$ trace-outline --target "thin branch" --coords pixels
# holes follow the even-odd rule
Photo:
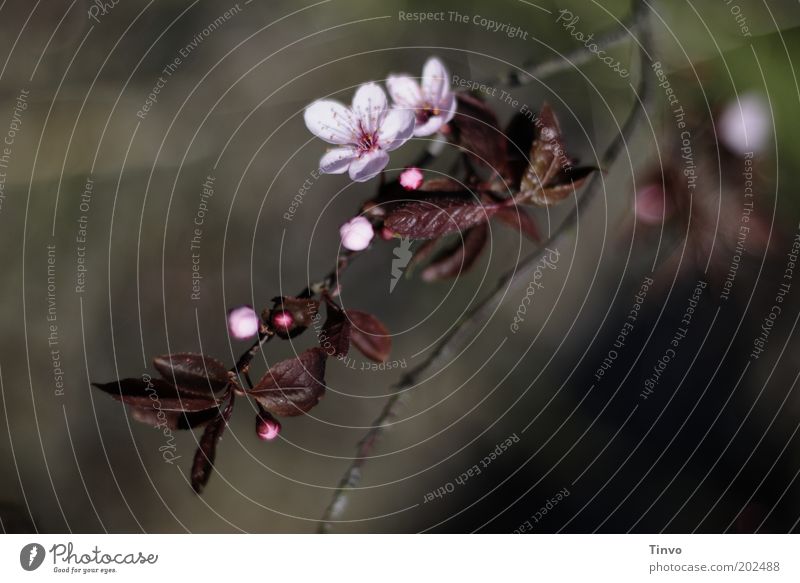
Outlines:
[[[517,87],[525,85],[535,80],[551,76],[560,72],[573,70],[576,66],[591,61],[596,55],[583,45],[579,48],[565,54],[561,57],[557,57],[538,63],[527,63],[523,65],[524,75],[515,70],[498,77],[497,82],[513,87]],[[616,46],[628,42],[632,33],[640,32],[641,23],[633,12],[630,21],[621,28],[617,27],[594,41],[597,47],[607,50]]]
[[[407,373],[394,388],[395,392],[389,397],[381,411],[357,446],[355,457],[343,475],[323,516],[318,525],[318,532],[329,532],[333,523],[341,514],[347,502],[347,494],[359,485],[361,476],[361,468],[369,457],[376,442],[389,426],[407,389],[417,384],[420,379],[439,369],[470,341],[476,327],[488,320],[507,293],[525,281],[530,272],[535,268],[546,248],[553,246],[576,225],[580,209],[590,203],[595,197],[603,178],[599,173],[591,178],[575,207],[547,241],[515,268],[501,277],[493,291],[464,317],[438,345],[425,361]],[[648,69],[649,57],[652,53],[652,40],[647,18],[646,4],[642,0],[634,0],[632,12],[633,25],[628,28],[638,30],[640,46],[640,77],[637,90],[637,98],[620,132],[605,150],[602,159],[603,166],[609,168],[613,165],[645,114],[651,96],[652,80]],[[557,70],[553,64],[544,69],[547,75]]]

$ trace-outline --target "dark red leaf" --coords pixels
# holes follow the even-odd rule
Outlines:
[[[191,393],[181,392],[173,385],[161,379],[149,379],[149,380],[129,378],[109,383],[92,383],[95,387],[109,394],[113,397],[127,404],[140,408],[153,408],[164,411],[189,412],[206,410],[218,407],[218,400],[210,396],[204,397]]]
[[[155,427],[167,427],[173,430],[184,430],[202,427],[216,417],[219,411],[216,407],[201,411],[187,413],[171,411],[160,411],[155,408],[143,408],[133,407],[131,410],[131,416],[134,420]]]
[[[460,199],[443,198],[411,202],[400,206],[387,217],[385,224],[392,232],[417,239],[426,239],[437,238],[448,233],[465,230],[486,221],[499,209],[499,205],[493,204],[481,204]]]
[[[469,196],[469,192],[464,185],[453,179],[440,177],[424,181],[417,192],[437,192],[462,193],[467,196]]]
[[[296,416],[304,414],[316,405],[325,392],[324,379],[326,356],[322,348],[310,348],[298,357],[282,361],[274,365],[249,392],[267,411],[279,416]]]
[[[346,356],[349,350],[350,343],[351,327],[346,315],[342,308],[326,297],[327,308],[327,316],[326,321],[319,335],[319,343],[328,356],[333,357],[342,357]]]
[[[194,457],[191,472],[191,481],[192,487],[196,493],[200,494],[208,481],[213,470],[216,453],[216,447],[222,436],[232,413],[235,394],[231,393],[230,398],[224,410],[215,417],[206,427],[202,435]]]
[[[490,107],[480,99],[468,93],[460,92],[457,96],[457,108],[456,115],[449,123],[453,131],[455,141],[461,146],[472,159],[502,175],[505,171],[506,157],[506,140],[499,128],[496,116]]]
[[[520,191],[536,204],[548,206],[561,201],[581,185],[587,176],[596,169],[589,167],[573,167],[574,161],[567,155],[563,141],[560,125],[551,107],[544,103],[536,121],[537,136],[531,147],[530,162],[521,180]]]
[[[530,163],[528,157],[533,141],[536,135],[536,127],[528,115],[518,113],[513,116],[506,129],[508,162],[507,167],[508,174],[506,178],[513,188],[518,188],[523,175]]]
[[[180,387],[204,396],[224,390],[230,382],[230,375],[223,363],[213,358],[199,354],[185,353],[175,353],[177,354],[159,356],[153,359],[154,366],[165,380]]]
[[[421,274],[422,279],[429,282],[457,276],[471,267],[479,257],[488,239],[488,225],[484,223],[468,230],[464,233],[463,238],[459,237],[453,244],[437,255]]]
[[[392,342],[389,331],[381,321],[371,314],[357,310],[348,310],[347,315],[351,323],[351,341],[362,354],[371,360],[378,363],[385,362],[390,355]]]
[[[493,216],[505,224],[514,228],[535,242],[541,242],[541,237],[538,228],[533,217],[529,214],[527,210],[519,206],[503,207]]]

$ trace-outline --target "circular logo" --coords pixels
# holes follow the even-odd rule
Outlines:
[[[45,550],[43,546],[37,543],[30,543],[23,547],[20,553],[20,563],[23,569],[27,571],[32,571],[41,566],[45,558]]]

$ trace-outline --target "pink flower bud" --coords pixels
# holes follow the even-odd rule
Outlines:
[[[765,148],[772,129],[772,119],[769,104],[760,94],[752,93],[742,95],[728,103],[720,116],[718,128],[720,141],[732,152],[741,155],[751,152],[758,153]]]
[[[671,199],[667,197],[661,185],[655,184],[649,184],[640,189],[636,194],[636,217],[645,224],[654,225],[660,224],[665,220],[671,217],[674,211],[674,205]]]
[[[360,251],[366,249],[369,245],[374,236],[372,225],[365,217],[360,216],[352,219],[340,227],[340,233],[342,246],[351,251]]]
[[[264,411],[256,416],[256,433],[260,440],[265,441],[270,441],[275,439],[279,434],[281,430],[281,424],[273,417]]]
[[[258,334],[260,321],[258,316],[252,307],[246,305],[231,309],[228,313],[227,320],[229,333],[232,337],[238,340],[242,340],[250,338]]]
[[[380,237],[384,240],[388,241],[394,238],[394,232],[388,228],[384,226],[381,230],[380,233]]]
[[[272,317],[272,321],[273,325],[279,328],[284,329],[288,329],[292,327],[294,323],[294,318],[290,312],[286,311],[279,311],[274,313]]]
[[[424,178],[423,174],[419,168],[412,167],[405,170],[400,174],[399,181],[401,185],[407,190],[417,190],[422,185]]]

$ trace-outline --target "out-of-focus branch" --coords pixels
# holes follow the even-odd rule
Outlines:
[[[508,292],[523,284],[540,259],[546,248],[553,246],[576,226],[580,210],[595,198],[603,178],[602,173],[596,173],[590,180],[570,214],[541,246],[514,268],[501,277],[493,291],[470,311],[439,343],[424,362],[404,375],[365,435],[358,443],[355,456],[336,487],[331,501],[318,525],[319,532],[328,532],[343,511],[349,494],[360,482],[362,467],[370,455],[377,440],[390,425],[405,392],[426,376],[438,370],[447,363],[468,343],[477,327],[487,321]],[[652,77],[648,65],[652,56],[652,40],[648,20],[647,6],[643,0],[633,0],[632,23],[627,29],[637,32],[640,49],[640,74],[635,102],[620,131],[606,149],[601,160],[603,168],[610,168],[618,158],[646,113],[652,90]],[[539,66],[538,76],[549,74],[561,69],[554,64],[545,63]],[[627,30],[625,34],[609,36],[615,43],[627,37]],[[571,63],[565,61],[564,68],[571,67]]]
[[[541,79],[561,72],[573,70],[577,66],[593,60],[597,56],[586,47],[582,46],[560,57],[555,57],[539,63],[527,63],[523,65],[524,74],[514,70],[499,76],[497,82],[513,87],[517,87],[525,85],[537,79]],[[633,12],[630,20],[622,26],[599,37],[593,42],[600,49],[606,50],[628,42],[633,34],[639,33],[641,29],[641,22]]]

